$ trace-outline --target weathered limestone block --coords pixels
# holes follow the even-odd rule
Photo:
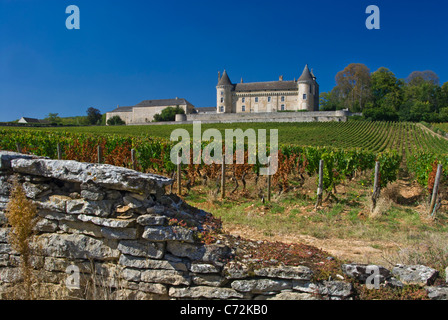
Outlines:
[[[292,284],[291,281],[284,280],[266,279],[256,279],[254,280],[235,280],[231,283],[231,287],[239,292],[243,292],[256,294],[272,292],[279,292],[279,291],[292,288]]]
[[[119,289],[112,294],[111,299],[112,300],[161,300],[166,299],[166,296],[161,295],[137,290],[121,289]]]
[[[103,234],[100,227],[90,223],[86,223],[79,221],[68,221],[62,220],[58,222],[59,229],[67,233],[78,234],[82,234],[99,238],[103,237]]]
[[[448,287],[426,287],[426,290],[428,294],[428,298],[429,298],[432,300],[448,300]]]
[[[167,217],[159,215],[145,214],[147,215],[142,215],[137,218],[137,223],[143,226],[161,226],[166,224],[167,222]]]
[[[10,228],[0,228],[0,243],[7,243],[8,241],[8,234],[10,230]]]
[[[119,260],[119,264],[128,267],[140,269],[161,269],[183,271],[188,271],[187,266],[185,263],[177,261],[159,260],[152,259],[140,257],[136,257],[124,254],[122,254]]]
[[[189,243],[185,243],[177,241],[167,241],[167,251],[171,253],[176,256],[189,258],[194,261],[199,261],[212,263],[218,266],[224,266],[231,254],[231,250],[228,246],[216,244],[206,245],[198,245]]]
[[[0,283],[14,283],[19,281],[22,279],[19,268],[13,268],[7,267],[9,268],[0,268]]]
[[[52,191],[49,185],[45,184],[35,184],[28,182],[24,182],[22,185],[23,189],[25,193],[28,198],[35,199],[42,196],[47,195]]]
[[[81,190],[80,197],[84,198],[85,200],[96,201],[100,201],[104,199],[105,197],[105,193],[103,192],[96,192],[88,190]]]
[[[228,281],[222,276],[218,274],[192,274],[191,276],[193,284],[201,286],[207,286],[220,287],[225,283]]]
[[[66,161],[43,159],[15,159],[11,161],[11,167],[15,172],[53,178],[65,181],[79,183],[93,183],[105,188],[135,192],[152,193],[172,183],[172,180],[165,177],[151,174],[141,173],[130,169],[104,164],[83,163],[75,161]]]
[[[37,222],[34,228],[36,231],[41,232],[55,232],[58,228],[58,223],[44,218],[40,218]]]
[[[140,257],[150,258],[157,259],[161,259],[164,255],[165,251],[165,247],[164,243],[153,243],[148,241],[136,240],[121,240],[118,245],[118,250],[125,254]]]
[[[77,218],[82,221],[85,222],[91,222],[96,225],[113,228],[126,228],[133,227],[135,224],[135,219],[130,219],[126,220],[120,219],[105,218],[94,216],[87,215],[83,214],[79,214]]]
[[[378,273],[378,277],[381,283],[388,279],[392,276],[391,272],[387,269],[383,267],[378,265],[358,264],[343,264],[342,269],[343,273],[352,278],[353,278],[362,283],[366,282],[367,278],[376,273]]]
[[[307,267],[303,266],[284,266],[282,265],[277,267],[269,267],[265,268],[255,269],[254,272],[257,276],[286,279],[305,280],[309,280],[313,277],[313,273],[311,269]]]
[[[0,254],[0,267],[6,267],[10,265],[9,260],[10,262],[9,255],[10,254]]]
[[[189,270],[192,272],[197,273],[216,273],[220,272],[220,268],[219,268],[214,265],[210,264],[196,263],[192,263],[190,266]]]
[[[101,217],[107,217],[111,214],[112,208],[114,201],[110,200],[94,201],[87,201],[84,199],[76,199],[72,200],[67,200],[66,212],[70,214],[89,214]]]
[[[101,227],[101,233],[104,238],[111,239],[123,240],[123,239],[127,240],[131,240],[139,238],[138,232],[136,228],[117,228]]]
[[[6,225],[7,223],[7,219],[5,213],[2,211],[0,211],[0,226]]]
[[[433,284],[437,277],[439,273],[437,270],[421,265],[403,265],[399,264],[393,268],[392,272],[402,283],[411,285],[412,284],[424,286]]]
[[[11,161],[15,159],[33,159],[38,157],[27,155],[15,152],[1,150],[0,153],[0,170],[7,170],[11,168]]]
[[[0,243],[0,254],[13,254],[15,253],[10,244],[8,243]]]
[[[151,207],[146,208],[146,213],[150,214],[151,215],[161,215],[161,214],[165,215],[165,213],[168,209],[161,205],[155,204],[157,205],[155,205]]]
[[[293,290],[302,292],[306,293],[315,294],[319,293],[320,288],[318,284],[307,280],[294,280],[292,283],[292,288]]]
[[[70,197],[61,195],[52,195],[47,198],[42,200],[43,201],[34,201],[38,209],[43,209],[41,210],[49,211],[65,213],[66,211],[67,201],[70,201],[71,199]]]
[[[137,282],[141,281],[141,270],[128,268],[124,268],[121,272],[120,275],[122,279],[129,281]]]
[[[152,241],[183,241],[191,243],[194,242],[193,235],[193,231],[182,227],[176,226],[166,226],[168,227],[160,226],[153,226],[149,227],[147,226],[144,230],[142,238]]]
[[[162,284],[154,283],[150,283],[140,282],[138,285],[138,290],[142,291],[143,292],[152,293],[162,295],[166,295],[168,294],[168,290],[166,286]]]
[[[273,296],[268,296],[264,299],[269,300],[322,300],[317,296],[312,294],[304,293],[290,292],[286,291],[288,292],[282,292],[277,294]]]
[[[322,283],[319,283],[318,288],[319,286],[319,291],[318,291],[320,295],[325,295],[335,297],[347,298],[348,297],[352,294],[352,290],[353,288],[351,283],[348,283],[340,281],[322,281]]]
[[[91,273],[91,269],[92,267],[90,262],[88,261],[81,261],[83,260],[75,261],[70,261],[66,259],[62,258],[46,257],[45,256],[44,261],[43,269],[49,272],[66,272],[67,268],[72,265],[73,265],[77,266],[82,273]]]
[[[69,215],[61,212],[51,211],[40,209],[42,210],[38,210],[37,215],[45,219],[51,220],[62,221],[69,221],[73,222],[78,221],[76,215]]]
[[[222,288],[203,286],[198,286],[194,287],[181,288],[171,287],[169,290],[169,296],[177,298],[185,298],[196,299],[200,298],[213,299],[242,299],[246,297],[241,293],[233,289],[229,288]]]
[[[12,187],[11,183],[8,182],[8,176],[6,176],[0,175],[0,195],[8,197],[10,195],[10,191]]]
[[[249,267],[241,263],[231,261],[233,262],[230,262],[224,266],[223,271],[227,279],[244,279],[248,277],[249,277],[249,273],[250,271]]]
[[[141,281],[153,283],[160,283],[174,285],[191,285],[191,277],[187,276],[182,272],[174,270],[146,270],[141,272]]]
[[[43,251],[47,256],[74,259],[89,259],[102,260],[104,261],[118,259],[120,254],[119,250],[113,248],[114,242],[109,242],[107,246],[105,242],[82,234],[45,234],[37,237],[37,246],[42,248]]]

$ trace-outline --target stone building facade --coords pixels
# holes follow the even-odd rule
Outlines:
[[[301,76],[297,80],[289,81],[284,81],[281,75],[278,81],[262,82],[244,83],[241,79],[241,83],[233,84],[225,70],[222,75],[218,75],[218,83],[216,87],[217,93],[217,113],[253,113],[268,112],[291,111],[319,111],[319,86],[313,73],[306,64]]]
[[[132,124],[145,124],[151,122],[154,118],[154,114],[160,114],[162,110],[168,107],[175,107],[180,106],[185,112],[185,114],[189,114],[193,112],[194,106],[189,102],[185,99],[181,98],[176,98],[173,99],[145,100],[134,106],[130,106],[118,107],[112,111],[106,113],[106,121],[115,116],[119,116],[127,125]]]

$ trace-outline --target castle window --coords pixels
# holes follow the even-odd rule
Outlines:
[[[242,103],[245,103],[245,97],[242,97]]]
[[[271,102],[271,97],[269,95],[268,100],[268,102]]]
[[[220,92],[222,97],[224,95],[224,91],[223,91]]]
[[[244,113],[246,109],[245,105],[242,105],[242,110]]]
[[[225,102],[224,101],[224,98],[222,96],[221,98],[221,103]]]
[[[255,97],[255,102],[258,103],[258,97]]]
[[[281,102],[284,102],[285,101],[285,97],[283,95],[281,98]]]
[[[303,94],[303,100],[306,100],[307,98],[307,94]]]
[[[285,106],[283,103],[281,106],[281,110],[284,111],[285,110]]]
[[[219,107],[220,112],[224,112],[224,107],[222,106]]]

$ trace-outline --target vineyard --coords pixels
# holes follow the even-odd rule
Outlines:
[[[311,176],[318,173],[320,160],[324,160],[323,188],[330,194],[337,184],[353,177],[358,173],[373,169],[376,161],[380,162],[381,187],[397,179],[400,166],[413,174],[413,178],[426,188],[435,174],[435,166],[439,163],[448,168],[448,140],[436,135],[416,124],[400,122],[374,122],[350,121],[345,123],[339,122],[291,124],[275,124],[279,131],[279,169],[272,178],[273,187],[285,192],[290,184],[302,180],[304,174]],[[0,129],[0,149],[25,152],[57,159],[59,144],[61,158],[86,162],[98,162],[98,147],[101,148],[101,162],[114,165],[134,168],[146,172],[153,172],[175,177],[176,165],[170,161],[170,150],[174,143],[168,140],[169,132],[174,126],[157,126],[164,135],[157,137],[149,133],[135,133],[135,126],[131,129],[135,134],[124,134],[128,127],[121,127],[113,133],[107,133],[117,128],[101,127],[101,131],[94,127],[95,133],[75,132],[87,128],[53,129]],[[202,165],[183,165],[182,169],[188,190],[197,182],[216,181],[221,173],[220,165],[214,164],[209,166]],[[252,165],[227,165],[227,174],[235,185],[233,192],[239,187],[238,180],[245,189],[248,175],[253,174],[258,182],[260,163]],[[262,128],[270,129],[269,125],[259,124],[249,124],[253,129]],[[146,126],[151,128],[139,127],[140,131],[155,130],[154,126]],[[215,125],[218,129],[223,130],[230,125]],[[135,150],[135,162],[131,150]],[[238,127],[245,126],[250,126],[238,123]],[[447,179],[445,173],[442,179]],[[208,143],[203,142],[203,147]]]

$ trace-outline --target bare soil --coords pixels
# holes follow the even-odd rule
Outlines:
[[[307,235],[293,234],[295,235],[266,235],[261,231],[249,227],[237,225],[230,225],[228,224],[224,226],[224,231],[229,234],[251,240],[256,240],[277,241],[287,243],[302,243],[313,246],[326,252],[342,260],[346,260],[351,262],[386,265],[387,263],[383,256],[385,251],[393,251],[398,249],[397,245],[392,242],[353,240],[349,240],[333,238],[327,239],[320,239]],[[379,249],[371,246],[377,246],[382,249]]]

